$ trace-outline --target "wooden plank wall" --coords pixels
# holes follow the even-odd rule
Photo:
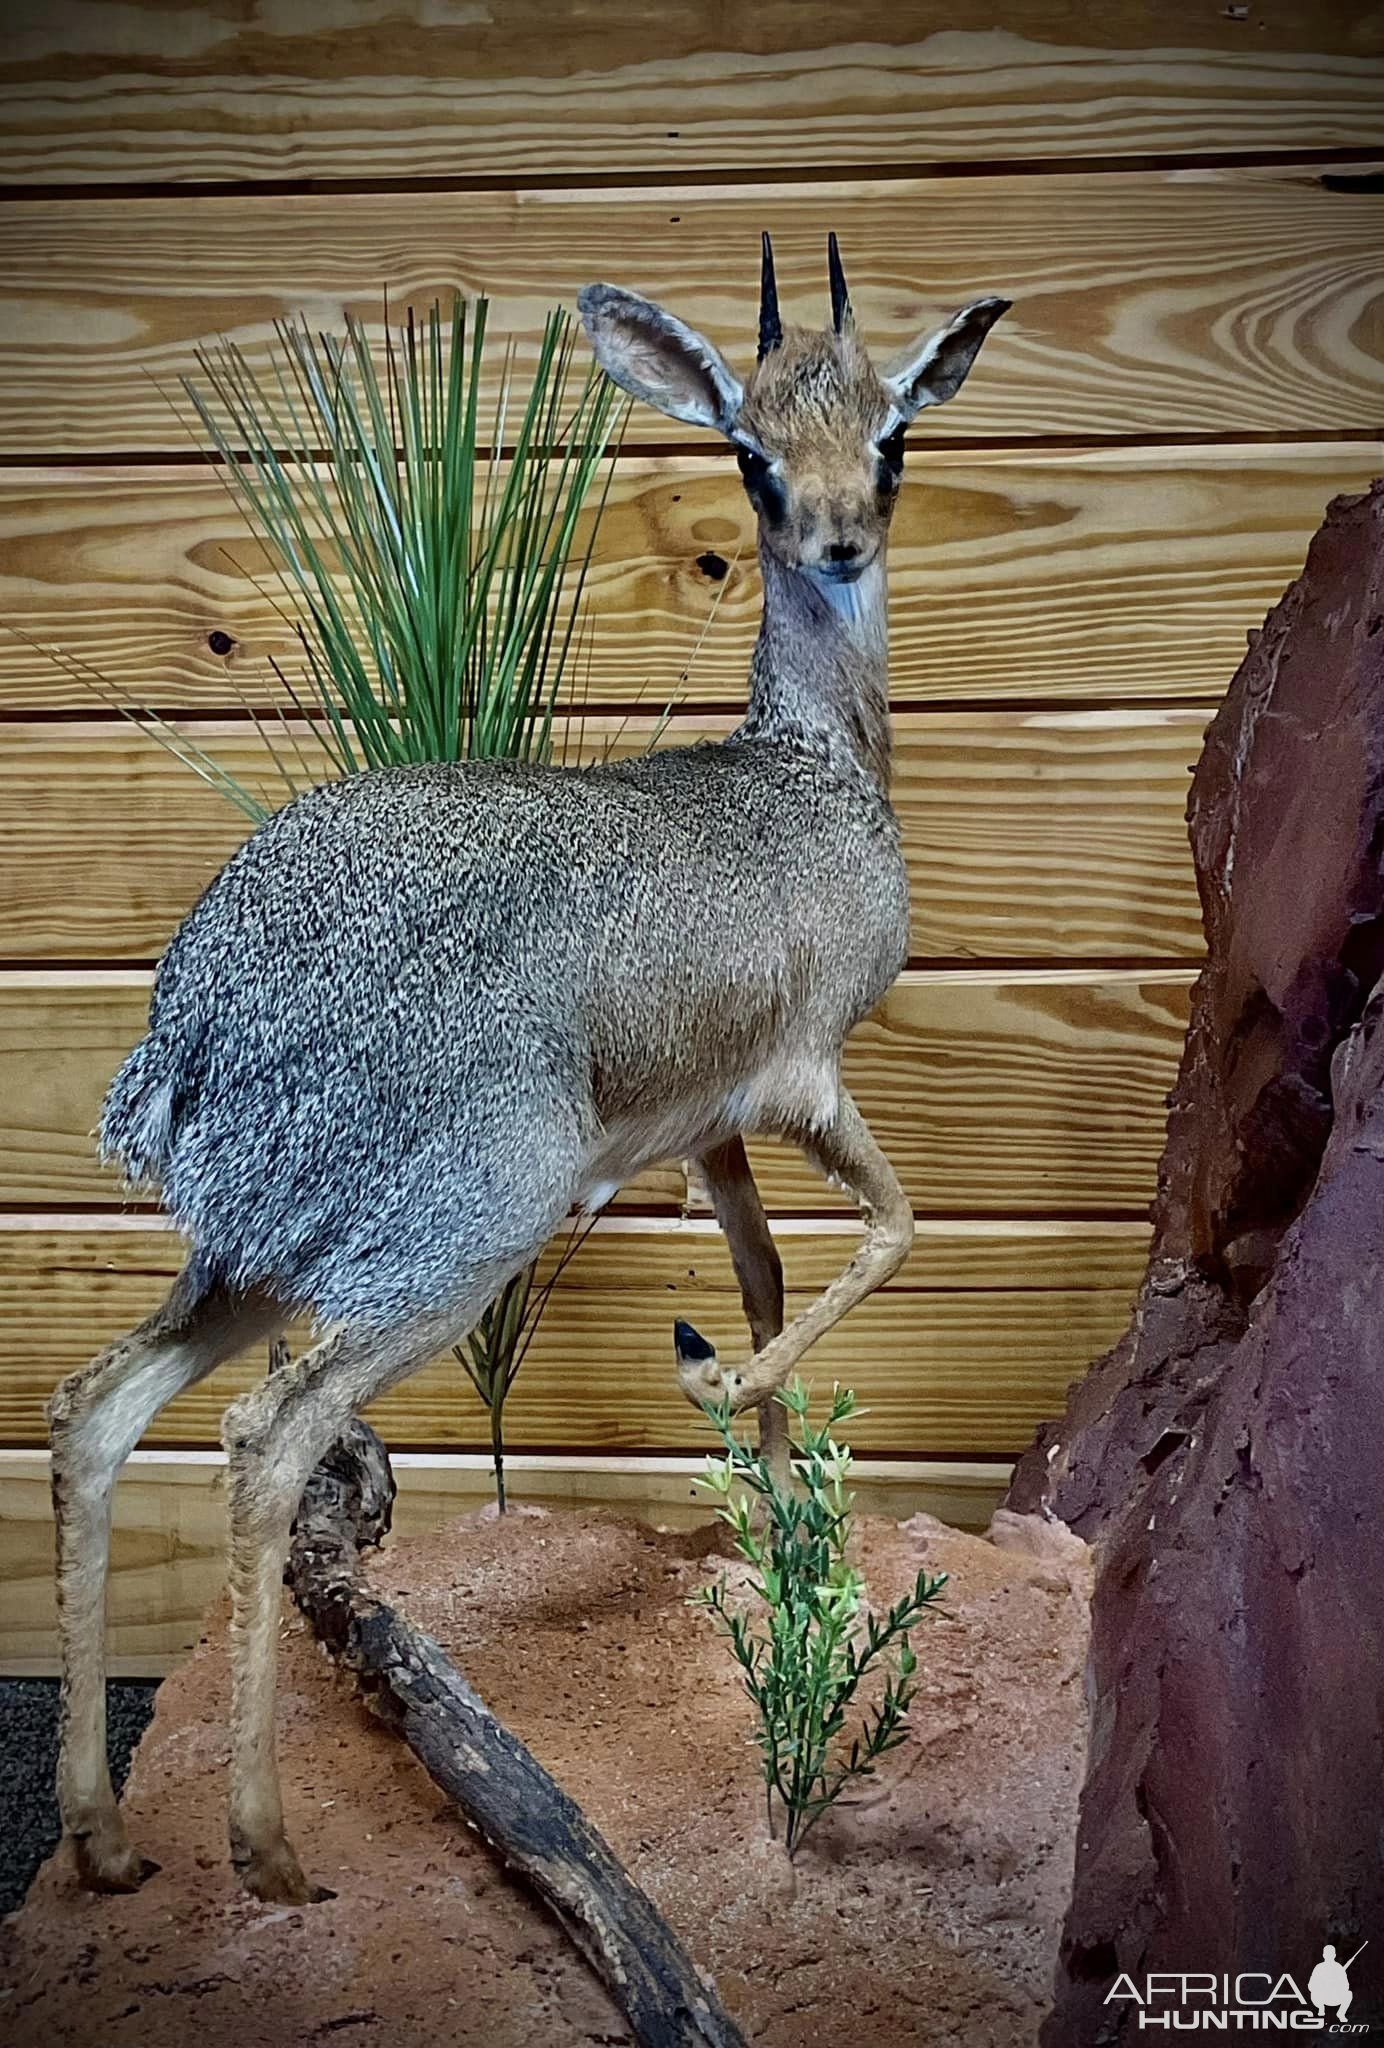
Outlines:
[[[170,397],[199,343],[228,332],[254,357],[287,313],[330,324],[454,288],[484,292],[526,361],[548,306],[602,275],[666,298],[742,359],[753,341],[758,230],[773,230],[789,315],[822,316],[826,229],[839,232],[863,329],[884,350],[981,290],[1016,300],[961,398],[915,433],[892,555],[899,792],[915,893],[911,968],[850,1050],[851,1079],[898,1162],[925,1226],[900,1278],[821,1350],[818,1372],[850,1377],[869,1406],[861,1446],[891,1459],[1006,1460],[1121,1322],[1139,1269],[1162,1111],[1200,941],[1181,813],[1201,731],[1253,628],[1297,566],[1327,501],[1380,469],[1384,386],[1384,17],[1348,7],[1219,8],[1194,0],[1088,9],[1068,0],[1006,0],[976,29],[934,0],[863,0],[849,14],[806,0],[734,10],[661,0],[503,0],[483,11],[355,0],[172,0],[148,10],[20,0],[0,56],[0,621],[0,1028],[0,1448],[37,1446],[50,1384],[157,1299],[175,1245],[95,1164],[90,1135],[104,1082],[139,1029],[152,966],[175,921],[241,834],[241,821],[51,660],[58,646],[248,765],[256,748],[238,706],[274,693],[266,660],[284,641],[251,546]],[[724,731],[741,699],[758,608],[750,516],[724,454],[637,413],[593,566],[594,706],[574,744],[634,743],[697,649],[674,734]],[[690,1452],[702,1439],[667,1370],[673,1313],[741,1341],[726,1254],[670,1171],[634,1188],[568,1269],[510,1410],[516,1451],[564,1456]],[[844,1255],[853,1225],[798,1163],[761,1153],[795,1300]],[[454,1372],[436,1367],[390,1398],[380,1417],[396,1444],[453,1452],[481,1443],[480,1415]],[[218,1401],[250,1366],[173,1404],[150,1440],[174,1448],[214,1444]],[[17,1518],[32,1576],[33,1474]]]

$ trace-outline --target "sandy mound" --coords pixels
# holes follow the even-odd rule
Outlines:
[[[703,1538],[589,1514],[521,1515],[500,1524],[473,1518],[389,1550],[373,1567],[378,1588],[442,1641],[487,1698],[593,1817],[716,1982],[751,2041],[786,2048],[814,2039],[1010,2048],[1032,2043],[1048,1994],[1069,1881],[1083,1752],[1087,1582],[1082,1546],[1024,1525],[1000,1531],[1003,1548],[924,1519],[863,1524],[859,1552],[876,1602],[898,1598],[922,1563],[952,1575],[944,1617],[918,1630],[924,1682],[908,1738],[861,1803],[822,1822],[792,1871],[766,1834],[748,1706],[724,1642],[686,1596],[721,1564]],[[539,1909],[502,1872],[393,1736],[376,1726],[286,1609],[280,1735],[290,1826],[309,1872],[338,1890],[336,1901],[305,1911],[260,1907],[238,1894],[224,1857],[227,1672],[221,1625],[162,1690],[125,1799],[136,1842],[163,1870],[136,1898],[97,1900],[78,1893],[55,1858],[0,1938],[0,2034],[17,2048],[101,2042],[112,2048],[293,2048],[324,2041],[387,2048],[558,2048],[631,2039],[614,2008]]]

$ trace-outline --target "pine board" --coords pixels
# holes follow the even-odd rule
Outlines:
[[[835,1378],[855,1388],[865,1407],[851,1438],[861,1452],[939,1456],[1014,1456],[1072,1379],[1118,1334],[1142,1269],[1148,1233],[1140,1224],[925,1225],[903,1271],[814,1348],[807,1378],[824,1388]],[[728,1254],[714,1225],[671,1223],[598,1230],[576,1254],[552,1296],[507,1406],[507,1441],[517,1450],[623,1451],[707,1448],[709,1430],[680,1394],[672,1367],[672,1324],[686,1316],[735,1357],[747,1344]],[[155,1307],[179,1263],[177,1238],[168,1231],[122,1228],[52,1230],[41,1227],[0,1229],[0,1444],[32,1444],[44,1440],[42,1405],[54,1383]],[[459,1367],[446,1355],[374,1405],[369,1414],[388,1441],[401,1446],[471,1450],[485,1447],[489,1421]],[[225,1404],[264,1372],[261,1356],[228,1366],[169,1406],[147,1439],[153,1444],[215,1445]],[[851,1254],[856,1232],[819,1226],[780,1227],[791,1313],[802,1307]]]
[[[1257,624],[1297,571],[1329,499],[1384,471],[1384,442],[1321,445],[970,453],[940,447],[913,454],[890,540],[891,684],[895,702],[1201,698],[1224,687]],[[300,668],[283,592],[217,472],[166,465],[0,471],[0,615],[16,630],[0,635],[0,711],[94,708],[94,676],[78,680],[50,649],[96,673],[128,702],[206,713],[285,700],[269,658]],[[616,471],[586,588],[594,657],[572,674],[569,694],[605,704],[741,699],[761,606],[752,514],[727,456],[626,457]],[[226,654],[212,651],[212,634],[234,643]]]
[[[108,1600],[108,1669],[114,1677],[160,1677],[196,1643],[225,1587],[226,1472],[219,1453],[137,1452],[117,1483]],[[0,1676],[52,1676],[58,1671],[53,1575],[53,1535],[47,1457],[37,1450],[0,1452]],[[572,1455],[509,1459],[510,1498],[553,1510],[596,1509],[640,1517],[661,1526],[704,1527],[708,1518],[707,1496],[693,1481],[704,1465],[696,1458]],[[922,1511],[961,1527],[983,1530],[1005,1491],[1008,1463],[863,1460],[856,1469],[854,1491],[859,1511],[903,1518]],[[487,1459],[462,1454],[402,1454],[392,1459],[397,1486],[393,1537],[406,1537],[482,1507],[493,1495]]]
[[[851,1039],[845,1074],[920,1212],[934,1214],[1136,1214],[1150,1198],[1163,1132],[1163,1097],[1174,1075],[1185,1024],[1188,971],[907,974]],[[51,976],[20,971],[0,979],[0,1207],[114,1206],[122,1193],[115,1175],[97,1165],[92,1135],[106,1085],[144,1025],[148,996],[146,975]],[[756,1146],[754,1165],[769,1204],[778,1209],[832,1210],[844,1204],[783,1146]],[[627,1190],[630,1205],[678,1204],[683,1177],[672,1166]]]
[[[839,231],[857,313],[873,348],[886,355],[977,294],[1002,291],[1014,300],[958,401],[927,416],[923,441],[1107,437],[1377,435],[1384,392],[1384,191],[1328,189],[1318,167],[1168,173],[1146,172],[507,192],[271,197],[27,200],[0,206],[0,455],[48,460],[94,452],[187,450],[198,442],[172,397],[199,344],[227,332],[259,363],[277,318],[305,313],[314,325],[338,329],[346,309],[377,322],[386,292],[394,310],[460,289],[491,294],[494,332],[515,336],[519,369],[531,363],[546,312],[593,278],[609,277],[669,302],[745,364],[755,336],[760,229],[774,231],[785,318],[825,319],[825,236]],[[689,437],[641,406],[630,420],[629,445]]]
[[[1377,145],[1384,83],[1384,40],[1375,14],[1300,0],[1244,14],[1187,0],[1164,0],[1156,14],[1130,0],[1092,10],[1053,0],[1011,0],[973,25],[941,0],[863,0],[848,16],[815,0],[711,10],[690,0],[626,0],[599,8],[534,0],[440,7],[425,0],[319,0],[248,10],[230,0],[173,0],[154,9],[117,9],[71,0],[11,0],[0,83],[0,178],[40,183],[379,177],[494,178],[639,172],[672,178],[709,168],[1130,155]]]
[[[1202,934],[1182,815],[1208,711],[1130,709],[1105,712],[916,712],[896,718],[894,799],[900,815],[913,892],[912,954],[921,960],[1096,958],[1116,961],[1197,957]],[[0,749],[0,807],[12,822],[0,840],[0,960],[108,963],[151,960],[247,830],[243,815],[148,736],[118,719],[8,725]],[[281,799],[254,726],[189,722],[179,728],[242,778]],[[654,721],[590,719],[558,738],[572,760],[647,746]],[[694,713],[672,719],[662,737],[665,745],[720,736],[733,721]]]

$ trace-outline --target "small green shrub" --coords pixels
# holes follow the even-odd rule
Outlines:
[[[876,1761],[904,1739],[903,1724],[916,1689],[917,1662],[908,1632],[941,1596],[947,1577],[919,1571],[914,1588],[879,1618],[867,1609],[862,1574],[848,1561],[853,1499],[846,1486],[853,1455],[833,1434],[857,1410],[852,1392],[836,1387],[826,1425],[815,1430],[808,1421],[809,1393],[797,1380],[777,1396],[797,1425],[792,1446],[799,1485],[778,1486],[765,1460],[736,1438],[728,1404],[706,1410],[727,1448],[724,1458],[709,1458],[707,1476],[698,1482],[722,1502],[717,1511],[733,1532],[736,1549],[758,1573],[749,1584],[765,1610],[757,1622],[730,1607],[725,1578],[692,1597],[710,1610],[729,1640],[760,1722],[754,1739],[760,1751],[770,1832],[776,1832],[776,1803],[784,1810],[787,1853],[793,1857],[812,1827],[852,1781],[874,1775]],[[848,1712],[864,1679],[882,1670],[884,1686],[846,1747],[843,1740]]]

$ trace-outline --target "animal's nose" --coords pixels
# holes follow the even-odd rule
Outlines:
[[[843,541],[830,544],[826,551],[827,559],[834,564],[847,565],[856,561],[861,553],[858,543],[851,541]]]

